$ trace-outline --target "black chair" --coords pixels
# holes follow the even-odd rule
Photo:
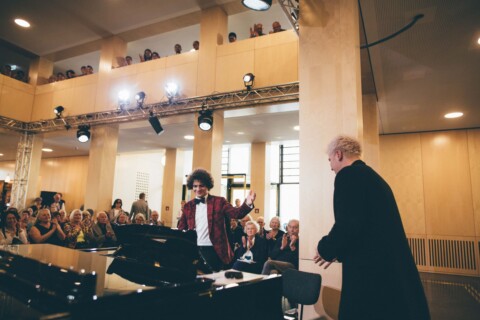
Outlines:
[[[321,287],[321,276],[318,274],[300,271],[293,269],[287,269],[282,273],[283,283],[283,295],[292,303],[296,303],[301,305],[300,318],[301,320],[303,317],[303,305],[314,305],[318,300]]]

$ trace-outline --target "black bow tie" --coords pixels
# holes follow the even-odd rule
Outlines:
[[[201,197],[203,198],[196,198],[194,199],[195,203],[195,204],[204,203],[205,203],[205,197]]]

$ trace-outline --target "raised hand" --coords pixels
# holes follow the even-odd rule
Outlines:
[[[250,191],[246,198],[246,204],[250,206],[252,205],[256,198],[256,193],[252,190],[250,190]]]

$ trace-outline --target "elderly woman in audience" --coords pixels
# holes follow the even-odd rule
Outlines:
[[[87,248],[94,246],[94,238],[92,230],[90,224],[86,224],[82,222],[82,212],[78,209],[76,209],[71,212],[69,222],[64,225],[64,230],[66,237],[66,246],[70,248],[80,249]]]
[[[245,227],[246,236],[242,237],[242,245],[237,249],[235,254],[237,259],[231,268],[241,271],[260,274],[264,264],[267,259],[267,245],[266,240],[258,235],[259,228],[257,223],[253,221],[247,221]]]
[[[12,210],[11,211],[7,211],[2,214],[1,221],[0,244],[4,245],[28,244],[27,238],[26,231],[20,227],[19,220],[20,220],[17,212]]]
[[[164,225],[162,221],[161,223],[158,211],[154,210],[153,210],[151,214],[150,221],[149,219],[149,224],[154,225],[162,226]]]
[[[261,216],[257,218],[256,221],[259,226],[259,230],[258,233],[261,237],[265,237],[266,233],[266,231],[264,227],[265,225],[264,218],[265,217]]]
[[[146,219],[144,214],[142,213],[137,213],[135,216],[134,220],[134,224],[144,224],[146,223]]]
[[[281,225],[279,217],[276,216],[271,218],[269,226],[270,226],[271,230],[266,233],[265,237],[267,241],[267,244],[269,253],[273,248],[277,239],[281,239],[283,237],[284,231],[280,230],[280,225]]]
[[[111,210],[109,210],[108,215],[110,222],[112,222],[113,223],[118,217],[121,213],[126,213],[122,208],[123,203],[121,199],[115,199],[111,207]]]
[[[88,226],[86,227],[91,227],[92,223],[92,212],[88,209],[83,211],[82,212],[82,221],[83,225]]]
[[[30,230],[29,235],[32,243],[45,243],[57,245],[62,246],[65,239],[65,235],[61,227],[56,219],[51,219],[51,215],[49,210],[45,208],[38,211],[35,223]]]
[[[93,225],[92,229],[95,240],[98,247],[111,247],[116,246],[116,242],[117,240],[113,229],[107,216],[105,212],[102,211],[97,214],[97,222]]]
[[[130,224],[130,222],[127,214],[125,213],[121,213],[115,220],[112,224],[112,226],[114,229],[119,226]]]

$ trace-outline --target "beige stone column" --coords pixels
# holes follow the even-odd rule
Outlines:
[[[26,205],[29,206],[33,202],[34,198],[40,196],[41,188],[41,171],[40,173],[42,156],[43,140],[43,135],[35,135],[33,138],[33,143],[31,157],[29,176],[26,193],[26,198],[27,200]]]
[[[53,62],[49,60],[42,57],[39,57],[33,61],[30,65],[29,70],[29,83],[33,85],[40,85],[48,83],[48,79],[53,73]]]
[[[267,162],[268,157],[267,152],[268,143],[264,142],[251,143],[251,166],[250,189],[256,192],[255,208],[251,214],[254,219],[258,218],[260,216],[264,216],[266,221],[266,212],[269,196],[269,172]]]
[[[368,95],[364,95],[362,100],[363,112],[363,160],[371,167],[378,172],[380,170],[379,159],[379,134],[378,113],[376,96],[373,94]]]
[[[221,163],[223,140],[223,132],[224,124],[223,111],[215,111],[213,114],[213,126],[211,130],[207,131],[203,131],[197,126],[198,113],[195,119],[193,155],[192,165],[193,169],[199,168],[203,168],[209,171],[212,175],[214,179],[214,187],[210,192],[215,195],[221,195]]]
[[[162,199],[161,218],[164,222],[166,226],[173,227],[177,227],[177,215],[181,208],[181,204],[183,180],[183,163],[184,156],[182,151],[178,149],[166,149],[165,158],[165,163],[163,179]]]
[[[330,170],[326,148],[330,140],[340,133],[362,138],[362,106],[359,39],[359,17],[357,0],[301,0],[299,48],[300,110],[300,236],[300,270],[322,273],[322,284],[338,290],[341,286],[341,264],[337,263],[333,264],[326,270],[320,268],[312,262],[318,241],[329,232],[334,222],[333,209],[333,191],[334,173]],[[316,307],[307,308],[307,318],[317,317],[324,312]]]
[[[197,91],[197,95],[208,95],[213,93],[215,89],[216,59],[216,55],[217,45],[221,45],[227,39],[228,17],[224,10],[220,7],[216,6],[202,11],[200,26],[200,46],[198,58],[198,68]]]
[[[93,208],[95,212],[107,210],[111,207],[114,182],[115,166],[117,153],[118,137],[118,125],[109,125],[107,126],[94,127],[90,129],[91,134],[91,138],[89,154],[88,172],[87,179],[85,197],[85,208]]]
[[[97,94],[95,104],[95,111],[111,110],[112,106],[109,106],[109,98],[111,94],[110,89],[110,77],[112,66],[117,66],[117,57],[125,57],[127,50],[127,44],[124,40],[117,36],[113,36],[103,40],[101,48],[99,68],[98,73]]]

